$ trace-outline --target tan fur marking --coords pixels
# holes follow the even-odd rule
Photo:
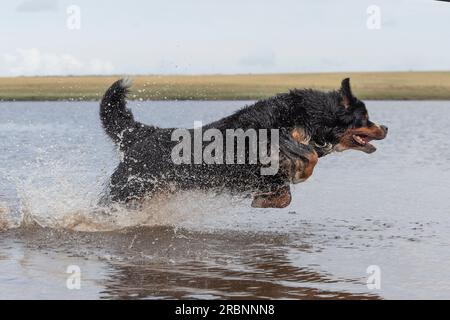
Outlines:
[[[353,143],[353,135],[366,135],[376,140],[380,140],[386,138],[386,132],[382,129],[380,125],[375,124],[370,127],[365,127],[348,129],[342,136],[340,142],[335,147],[335,151],[341,152],[350,149],[355,149],[357,150],[361,148]]]
[[[295,166],[295,171],[296,171],[292,182],[294,183],[298,183],[303,182],[309,178],[313,173],[314,169],[317,164],[319,159],[318,155],[314,150],[314,152],[310,154],[308,158],[308,162],[306,163],[301,160],[297,160]]]
[[[284,208],[288,206],[291,202],[292,198],[291,199],[290,187],[285,187],[275,192],[263,194],[255,195],[254,199],[252,203],[252,207],[257,208]]]
[[[310,138],[305,132],[304,129],[300,128],[295,128],[291,131],[291,135],[293,139],[299,143],[304,144],[309,144]]]

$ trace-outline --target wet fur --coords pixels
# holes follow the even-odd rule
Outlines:
[[[225,135],[226,129],[280,129],[280,162],[282,166],[277,175],[263,177],[260,173],[261,164],[229,165],[175,165],[171,159],[171,151],[178,141],[171,141],[171,135],[174,128],[161,128],[140,123],[135,120],[131,112],[126,106],[126,98],[130,84],[124,80],[117,81],[106,92],[100,104],[100,116],[103,127],[108,135],[116,144],[123,154],[122,160],[111,177],[109,189],[109,201],[128,203],[162,192],[171,192],[181,189],[226,190],[239,193],[255,195],[254,206],[261,207],[285,207],[291,202],[289,186],[292,181],[292,171],[302,171],[299,176],[306,179],[311,175],[318,158],[330,153],[349,129],[370,124],[361,122],[367,113],[364,104],[354,97],[351,91],[348,79],[344,79],[340,90],[325,92],[309,89],[293,90],[247,106],[229,116],[204,126],[204,130],[212,128],[218,129]],[[308,175],[304,175],[304,171],[308,169]]]

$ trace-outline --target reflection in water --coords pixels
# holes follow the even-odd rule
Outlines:
[[[49,253],[98,260],[107,263],[107,274],[97,281],[100,297],[111,299],[162,299],[166,298],[207,299],[257,299],[274,298],[299,299],[356,298],[373,299],[378,297],[370,294],[357,294],[336,290],[318,289],[318,287],[339,282],[354,282],[354,280],[342,279],[336,280],[331,276],[306,267],[296,267],[289,258],[290,244],[292,240],[288,235],[275,233],[260,233],[227,231],[221,232],[195,232],[182,229],[163,227],[153,228],[136,228],[110,233],[85,233],[38,228],[11,230],[2,236],[16,238],[29,250],[42,255]],[[34,264],[33,257],[21,258],[21,268],[28,269]],[[294,250],[307,251],[311,248],[305,244],[297,244]]]

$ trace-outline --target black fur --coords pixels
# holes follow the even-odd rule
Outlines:
[[[158,192],[168,192],[181,189],[223,189],[246,194],[261,192],[274,192],[291,184],[284,169],[274,176],[262,176],[260,172],[261,164],[229,165],[175,165],[171,159],[171,151],[178,142],[171,141],[172,128],[159,128],[142,124],[134,120],[132,113],[126,106],[126,97],[129,85],[123,80],[119,80],[107,90],[100,105],[100,117],[104,128],[109,137],[118,145],[123,154],[123,159],[111,177],[109,194],[112,201],[121,202],[128,202],[149,197]],[[290,91],[245,107],[229,116],[207,125],[203,129],[217,128],[224,133],[226,129],[280,129],[282,134],[280,141],[281,158],[292,160],[298,159],[307,163],[314,151],[321,157],[332,151],[348,129],[369,125],[365,105],[352,95],[348,79],[344,79],[340,91],[324,92],[308,89]],[[293,128],[301,128],[309,138],[307,143],[300,143],[292,138],[289,133]]]

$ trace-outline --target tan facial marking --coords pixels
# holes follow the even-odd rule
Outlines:
[[[355,144],[354,139],[354,135],[361,136],[365,136],[370,137],[370,140],[381,140],[385,138],[387,133],[383,129],[380,125],[376,124],[369,127],[354,128],[349,129],[343,134],[339,143],[335,146],[334,150],[340,152],[350,149],[359,150],[364,151],[370,153],[376,150],[371,144],[367,143],[367,145],[363,146]]]

